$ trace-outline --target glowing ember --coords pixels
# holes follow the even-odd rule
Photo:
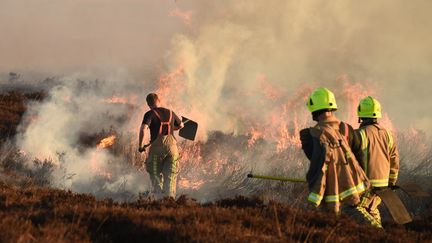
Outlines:
[[[96,147],[99,149],[106,148],[112,146],[114,144],[116,137],[115,135],[112,135],[103,139],[98,143]]]

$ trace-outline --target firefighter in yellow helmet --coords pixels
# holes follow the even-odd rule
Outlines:
[[[378,207],[382,200],[374,192],[374,190],[379,190],[382,188],[395,185],[398,176],[399,164],[399,156],[393,136],[391,132],[378,123],[378,119],[382,117],[380,103],[375,99],[369,96],[360,101],[357,112],[359,118],[360,126],[356,131],[360,136],[361,140],[362,156],[359,161],[370,181],[373,188],[374,189],[364,194],[360,206],[371,215],[372,215],[375,221],[373,224],[381,225],[381,219]]]
[[[342,211],[354,217],[357,221],[364,222],[366,221],[363,214],[358,211],[358,206],[361,196],[369,187],[369,182],[364,172],[358,162],[355,155],[352,151],[350,144],[355,143],[355,134],[353,128],[349,125],[338,120],[334,114],[337,109],[336,99],[333,93],[329,90],[325,88],[317,88],[310,96],[307,102],[308,109],[312,114],[312,119],[318,123],[313,127],[304,129],[300,131],[300,136],[302,144],[302,148],[310,162],[310,166],[306,176],[310,193],[307,200],[317,207],[324,203],[327,210],[332,211],[338,216]]]

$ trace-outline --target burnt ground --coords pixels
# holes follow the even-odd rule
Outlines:
[[[67,191],[35,186],[25,180],[18,183],[2,179],[0,183],[0,242],[74,242],[78,241],[111,242],[128,242],[135,241],[158,242],[290,242],[298,241],[307,242],[358,242],[362,241],[373,242],[423,242],[432,241],[432,216],[426,217],[404,226],[398,226],[387,223],[384,230],[357,224],[345,216],[338,220],[331,215],[313,210],[308,211],[273,202],[265,203],[258,198],[239,197],[232,199],[226,199],[207,204],[200,204],[192,199],[182,196],[175,201],[170,199],[155,201],[148,198],[142,198],[132,203],[117,203],[110,200],[97,200],[91,195],[74,193]]]
[[[87,194],[79,194],[68,191],[50,188],[40,181],[35,181],[30,171],[24,173],[15,173],[16,167],[2,165],[0,169],[0,242],[129,242],[134,241],[159,242],[310,242],[432,242],[432,210],[430,204],[426,205],[422,217],[417,216],[413,222],[404,226],[396,225],[388,221],[384,223],[385,230],[380,230],[364,225],[360,225],[345,216],[337,220],[331,215],[313,210],[295,208],[285,203],[268,202],[258,198],[239,197],[201,204],[190,198],[181,195],[176,201],[169,199],[156,201],[145,197],[131,203],[118,203],[110,199],[96,200],[94,196]],[[0,130],[2,140],[13,137],[26,107],[27,101],[38,100],[44,95],[36,93],[30,94],[8,93],[0,96]]]

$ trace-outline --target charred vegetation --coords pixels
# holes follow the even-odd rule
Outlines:
[[[201,142],[194,144],[180,143],[185,163],[181,169],[180,179],[189,179],[196,174],[196,163],[203,161],[213,161],[228,156],[225,163],[218,167],[216,173],[210,163],[200,172],[204,178],[217,184],[214,188],[205,185],[201,188],[187,190],[189,196],[180,196],[175,200],[166,198],[158,200],[144,192],[135,197],[125,190],[118,189],[117,198],[105,193],[97,194],[76,193],[69,190],[55,189],[51,183],[55,165],[48,159],[29,158],[10,142],[19,129],[25,129],[23,118],[27,102],[40,102],[46,97],[43,92],[31,93],[10,92],[0,95],[0,124],[2,144],[0,167],[0,242],[31,241],[56,242],[123,242],[127,241],[188,242],[299,242],[334,242],[359,241],[378,242],[382,241],[411,242],[431,241],[432,213],[430,199],[417,200],[400,193],[414,217],[413,222],[403,226],[393,224],[388,214],[384,213],[384,231],[364,225],[359,225],[346,216],[336,220],[332,215],[309,208],[304,202],[307,189],[304,185],[246,179],[247,168],[228,162],[253,159],[273,162],[268,165],[268,170],[276,175],[285,175],[293,172],[278,168],[278,161],[287,161],[294,156],[303,156],[294,148],[288,147],[285,153],[260,154],[269,144],[263,139],[257,139],[252,146],[248,143],[250,136],[213,132],[205,143]],[[411,180],[414,176],[419,184],[430,192],[431,154],[430,146],[418,150],[418,145],[422,135],[412,136],[406,134],[400,136],[402,160],[401,181]],[[139,169],[139,159],[133,146],[129,144],[127,135],[115,133],[115,128],[78,136],[82,148],[95,147],[105,137],[115,135],[119,142],[108,148],[108,153],[128,155],[127,160]],[[203,195],[203,191],[210,191],[219,196],[205,202],[193,199],[195,195]],[[103,188],[105,177],[94,178],[94,186]],[[75,175],[64,173],[64,180]],[[57,159],[61,161],[64,155],[59,153]],[[200,158],[191,157],[190,154],[199,154]],[[224,180],[216,183],[223,175]],[[301,170],[295,175],[302,175]]]

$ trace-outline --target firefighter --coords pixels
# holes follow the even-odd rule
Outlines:
[[[399,164],[399,156],[393,136],[391,132],[378,123],[378,119],[382,117],[380,103],[375,99],[369,96],[360,101],[357,112],[359,118],[360,126],[356,131],[361,136],[361,142],[362,156],[359,162],[365,172],[371,183],[373,189],[363,195],[360,206],[372,216],[376,222],[374,224],[381,225],[381,219],[378,207],[381,202],[380,197],[373,192],[388,187],[394,187],[398,176]]]
[[[166,108],[160,107],[160,100],[157,94],[151,93],[147,95],[146,100],[150,110],[144,114],[144,116],[139,133],[139,152],[144,152],[146,147],[150,146],[149,153],[145,163],[146,170],[149,174],[152,184],[154,192],[156,196],[165,196],[175,198],[176,194],[176,181],[178,170],[178,161],[179,155],[175,137],[174,136],[173,132],[182,128],[183,124],[177,115],[172,111]],[[147,127],[150,128],[150,143],[143,146],[144,135],[144,131]]]
[[[304,129],[300,131],[300,136],[302,144],[302,148],[310,162],[310,166],[306,176],[310,193],[307,200],[317,207],[324,203],[327,211],[334,212],[337,217],[343,211],[350,215],[359,222],[365,222],[364,215],[359,212],[358,206],[361,196],[369,187],[369,182],[350,147],[349,141],[354,139],[354,132],[346,133],[346,131],[353,131],[351,126],[338,120],[333,112],[337,110],[336,100],[333,93],[329,90],[325,88],[317,88],[310,96],[307,103],[308,108],[312,115],[312,119],[318,123],[313,127]]]

